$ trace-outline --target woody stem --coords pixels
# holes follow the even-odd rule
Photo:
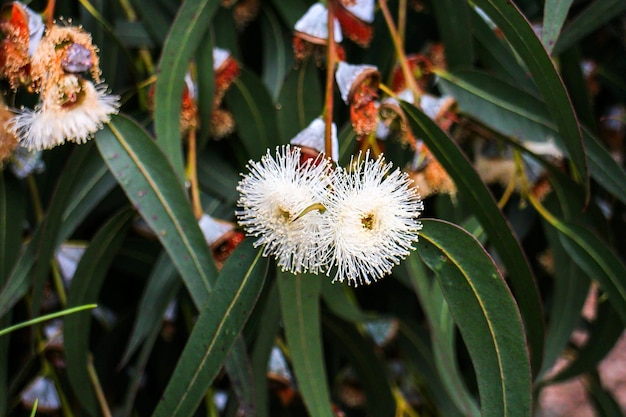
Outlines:
[[[325,108],[324,112],[325,122],[325,153],[327,158],[332,158],[332,133],[333,113],[334,71],[336,60],[336,45],[334,39],[334,12],[332,0],[327,2],[328,16],[327,24],[328,28],[327,53],[327,71],[325,97]]]
[[[422,92],[417,83],[409,67],[407,59],[402,46],[402,41],[400,35],[392,18],[388,7],[387,0],[379,0],[379,4],[384,17],[391,36],[394,47],[396,50],[396,54],[400,63],[405,80],[408,86],[413,93],[415,99],[414,103],[419,103],[418,98],[421,96]]]
[[[45,22],[48,27],[52,26],[56,2],[56,0],[48,0],[47,6],[46,7],[43,13],[43,15]]]

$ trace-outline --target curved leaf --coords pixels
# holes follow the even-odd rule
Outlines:
[[[477,71],[458,71],[454,73],[438,72],[442,87],[457,99],[463,112],[475,117],[501,133],[525,140],[536,141],[545,138],[559,138],[556,128],[548,118],[546,104],[532,94],[507,82]],[[626,173],[592,134],[588,129],[583,127],[582,132],[591,175],[599,184],[626,204]]]
[[[169,163],[159,148],[142,128],[133,121],[123,116],[115,116],[109,124],[96,134],[96,143],[105,161],[130,200],[163,245],[180,274],[197,306],[204,305],[217,272],[205,240],[193,215],[186,196]]]
[[[266,258],[261,257],[261,252],[254,249],[251,239],[247,239],[239,245],[223,267],[214,289],[211,293],[199,316],[162,398],[154,412],[152,417],[161,417],[192,416],[209,386],[220,370],[227,355],[236,340],[256,302],[257,298],[263,287],[268,263]]]
[[[553,62],[534,32],[531,25],[513,2],[505,0],[474,0],[475,4],[484,10],[489,17],[494,21],[517,53],[525,63],[535,82],[559,131],[574,167],[575,172],[588,191],[589,187],[588,167],[581,134],[575,113],[564,85]]]
[[[432,354],[432,362],[442,387],[447,391],[447,395],[457,409],[462,411],[463,415],[470,416],[480,416],[480,411],[477,403],[468,390],[459,368],[456,351],[456,326],[451,316],[449,309],[439,285],[427,276],[422,263],[415,252],[406,259],[405,263],[409,278],[426,316],[431,332]]]
[[[531,374],[523,327],[517,306],[507,286],[491,258],[471,235],[452,224],[435,220],[424,220],[417,251],[424,261],[435,273],[452,314],[470,354],[477,376],[483,417],[531,416]]]
[[[568,24],[564,28],[553,50],[553,55],[557,55],[564,51],[590,34],[602,25],[626,11],[626,3],[621,0],[596,0],[577,14],[578,15]]]
[[[125,232],[133,213],[129,210],[125,210],[112,218],[98,231],[87,248],[78,265],[70,286],[67,305],[71,308],[96,302],[107,271],[125,237]],[[91,322],[91,312],[87,311],[65,317],[63,322],[64,334],[64,346],[66,357],[68,378],[77,396],[92,416],[101,415],[96,394],[93,388],[87,366],[90,360],[89,355],[89,337]]]
[[[404,101],[402,105],[409,119],[413,131],[421,137],[435,156],[455,182],[459,190],[470,204],[470,208],[483,227],[506,268],[512,289],[520,308],[530,349],[532,369],[534,373],[539,372],[543,349],[544,327],[542,313],[542,308],[534,278],[520,245],[491,195],[475,171],[454,142],[425,115]]]
[[[321,321],[319,307],[319,299],[321,291],[321,282],[319,277],[312,275],[294,275],[282,271],[278,276],[278,282],[283,323],[296,380],[309,414],[318,417],[333,417],[330,402],[330,397],[323,357],[321,334]]]
[[[187,0],[181,5],[175,20],[171,26],[162,51],[157,71],[158,75],[155,89],[154,106],[154,113],[155,127],[157,139],[170,162],[178,179],[182,184],[183,176],[183,161],[181,145],[180,122],[180,117],[184,80],[184,76],[194,52],[202,40],[206,29],[219,4],[218,0]]]
[[[467,3],[450,0],[440,0],[432,3],[434,10],[440,35],[445,46],[447,65],[451,68],[468,67],[472,65],[474,61],[473,37],[466,35],[471,32],[470,25],[470,14],[472,11]]]
[[[274,146],[280,144],[280,139],[277,127],[275,106],[265,86],[259,78],[251,72],[244,69],[228,90],[225,98],[235,120],[237,132],[247,151],[249,158],[257,160],[263,155],[270,146]]]

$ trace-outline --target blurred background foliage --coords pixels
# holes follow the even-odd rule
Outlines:
[[[365,47],[345,37],[341,44],[347,63],[376,65],[381,74],[380,100],[392,92],[403,59],[423,96],[448,99],[429,115],[424,102],[394,104],[401,124],[385,139],[371,135],[357,139],[350,121],[350,111],[334,86],[332,114],[338,130],[341,165],[362,148],[380,152],[419,182],[426,209],[418,249],[386,278],[369,286],[351,288],[324,277],[282,273],[234,229],[209,248],[196,221],[204,214],[233,223],[238,195],[235,189],[247,162],[286,142],[325,112],[327,65],[324,44],[306,59],[296,59],[292,46],[295,24],[313,3],[306,0],[57,0],[54,16],[84,27],[99,48],[102,75],[112,92],[121,96],[121,111],[87,145],[63,145],[41,153],[44,168],[18,180],[6,162],[0,174],[0,329],[67,308],[97,303],[99,307],[0,335],[0,415],[30,415],[35,397],[39,398],[37,414],[59,416],[444,416],[512,416],[553,415],[541,393],[560,382],[580,378],[596,415],[621,416],[626,408],[625,395],[612,389],[596,369],[621,336],[626,315],[624,125],[626,118],[626,3],[622,0],[390,0],[376,1],[371,44]],[[240,72],[227,91],[222,92],[212,50],[216,47],[229,51]],[[194,146],[179,126],[189,93],[185,73],[195,81],[198,124],[192,127]],[[32,105],[32,98],[18,92],[13,104]],[[43,11],[49,3],[35,0],[26,4],[35,11]],[[68,257],[73,270],[65,276]]]

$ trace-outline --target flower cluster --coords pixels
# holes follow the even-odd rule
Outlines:
[[[244,176],[238,186],[240,211],[236,212],[241,226],[251,235],[257,237],[256,246],[264,245],[263,256],[275,256],[280,267],[293,273],[308,272],[325,274],[340,282],[346,281],[351,285],[369,284],[382,278],[414,249],[413,243],[417,241],[421,224],[418,219],[423,207],[420,197],[406,174],[397,169],[392,172],[392,165],[382,158],[372,159],[367,153],[354,159],[348,168],[334,167],[328,159],[321,157],[302,161],[299,147],[285,146],[277,149],[275,157],[268,152],[259,162],[251,161],[248,166],[250,172]]]
[[[45,27],[40,16],[17,1],[8,5],[10,9],[0,24],[4,39],[0,47],[0,75],[7,79],[13,91],[24,85],[30,92],[39,94],[39,103],[34,110],[23,109],[1,126],[12,136],[16,137],[20,145],[30,150],[50,149],[67,141],[84,143],[109,120],[111,115],[117,113],[119,97],[108,94],[106,85],[101,83],[99,61],[96,48],[92,42],[91,35],[79,27],[53,24]]]

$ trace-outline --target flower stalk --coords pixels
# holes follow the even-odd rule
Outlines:
[[[334,91],[334,71],[336,63],[336,45],[334,39],[334,26],[335,18],[333,1],[327,2],[328,16],[327,24],[328,28],[327,55],[327,68],[325,92],[325,105],[324,109],[325,131],[325,154],[327,158],[332,158],[332,134]]]

